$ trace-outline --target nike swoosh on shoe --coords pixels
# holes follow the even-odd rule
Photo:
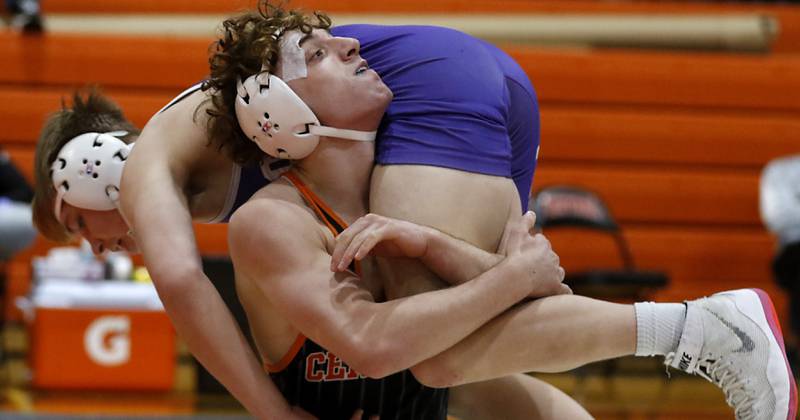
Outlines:
[[[737,349],[733,351],[735,353],[750,352],[754,350],[755,346],[754,342],[750,336],[746,333],[713,311],[709,311],[724,325],[730,329],[741,341],[741,346]]]

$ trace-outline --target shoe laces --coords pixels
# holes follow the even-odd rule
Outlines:
[[[756,413],[754,407],[754,400],[748,392],[746,386],[746,382],[734,368],[733,363],[729,360],[721,357],[715,360],[710,358],[701,359],[695,369],[686,373],[696,374],[722,389],[726,399],[726,403],[734,409],[737,420],[747,420],[756,419]],[[675,352],[670,352],[665,357],[665,363],[667,366],[671,365],[676,356]]]
[[[734,369],[734,364],[729,360],[721,357],[715,360],[711,359],[704,359],[699,361],[698,366],[695,373],[722,389],[728,405],[735,409],[736,420],[747,420],[756,418],[756,413],[754,409],[754,400],[748,392],[746,381],[739,372]]]

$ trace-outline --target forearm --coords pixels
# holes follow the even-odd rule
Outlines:
[[[245,407],[257,419],[281,419],[289,417],[290,408],[282,395],[265,373],[221,298],[207,279],[195,279],[191,287],[187,287],[182,293],[173,294],[171,298],[163,300],[165,307],[178,333],[186,343],[191,352],[209,372],[213,374]]]
[[[199,257],[188,258],[183,261],[196,261],[195,271],[187,265],[165,270],[164,260],[171,259],[168,252],[161,252],[158,257],[159,263],[149,264],[160,269],[152,270],[153,279],[165,308],[179,335],[187,344],[190,351],[206,368],[216,378],[257,418],[270,419],[287,418],[289,407],[280,393],[268,378],[218,292],[201,270]],[[146,255],[146,260],[154,260]]]
[[[257,418],[270,419],[288,418],[288,405],[264,372],[223,301],[209,280],[203,273],[193,234],[191,217],[185,204],[176,191],[162,191],[155,188],[147,198],[132,199],[129,195],[133,227],[146,264],[163,303],[179,335],[187,344],[193,355]],[[135,189],[123,190],[129,192]]]
[[[390,374],[410,367],[451,347],[475,331],[487,322],[518,302],[528,294],[529,286],[523,281],[515,281],[519,276],[519,268],[511,262],[502,262],[473,280],[455,287],[424,293],[410,297],[374,304],[362,312],[354,313],[351,333],[362,335],[375,353],[382,356],[376,358],[380,364],[377,369],[384,369],[379,376]]]
[[[330,271],[330,248],[319,234],[319,226],[311,216],[280,200],[255,199],[241,207],[233,217],[229,229],[229,241],[234,264],[239,274],[254,281],[278,312],[284,315],[287,321],[308,337],[341,358],[357,371],[370,377],[382,377],[410,367],[439,353],[459,342],[496,316],[529,295],[531,284],[523,258],[509,258],[474,279],[458,286],[384,302],[375,302],[376,285],[386,283],[372,275],[361,278],[348,271]],[[263,214],[270,214],[270,221],[263,222]],[[270,250],[269,257],[264,257],[264,249]]]
[[[502,256],[487,252],[471,244],[454,238],[433,228],[426,228],[427,248],[420,261],[441,279],[452,285],[458,285],[475,278],[492,268],[502,260]]]

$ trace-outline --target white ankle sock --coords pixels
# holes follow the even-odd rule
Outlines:
[[[635,356],[647,356],[664,355],[675,350],[678,345],[684,325],[686,313],[686,305],[681,303],[665,303],[641,302],[635,304],[637,343]]]

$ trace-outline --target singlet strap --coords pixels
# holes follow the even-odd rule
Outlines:
[[[237,198],[239,186],[242,175],[242,167],[234,162],[232,168],[231,177],[228,188],[226,197],[223,206],[218,213],[218,214],[211,219],[202,223],[211,224],[222,223],[229,217]]]
[[[159,110],[156,114],[159,114],[165,111],[171,107],[202,88],[203,81],[196,84],[186,89],[180,94]]]
[[[282,174],[298,191],[304,199],[317,215],[326,225],[335,237],[349,226],[320,198],[291,170],[290,170]],[[273,373],[280,372],[286,368],[296,356],[307,340],[307,337],[301,333],[287,352],[277,363],[273,364],[265,362],[264,367],[268,372]],[[356,261],[352,267],[354,272],[360,273],[360,265]]]
[[[327,226],[335,237],[349,226],[342,220],[327,204],[312,191],[308,187],[291,169],[282,175],[290,181],[317,215]]]
[[[284,370],[295,357],[305,343],[306,339],[305,335],[301,334],[298,334],[294,342],[290,348],[287,352],[277,363],[273,364],[266,362],[264,363],[264,367],[267,372],[274,373]]]

